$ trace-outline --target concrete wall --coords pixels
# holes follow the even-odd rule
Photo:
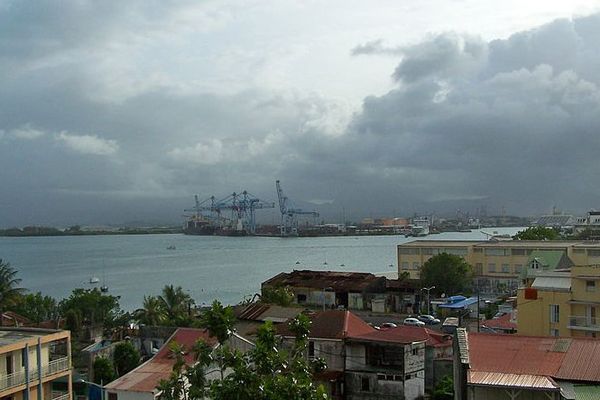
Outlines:
[[[349,293],[348,296],[348,308],[350,309],[363,310],[364,308],[364,301],[362,295],[358,293]]]
[[[569,321],[570,311],[570,305],[568,302],[571,297],[571,293],[563,291],[542,290],[538,289],[536,300],[528,299],[524,299],[524,289],[519,289],[517,297],[517,308],[518,312],[517,327],[517,333],[520,335],[543,336],[550,336],[550,329],[559,329],[559,336],[570,336],[570,331],[567,327]],[[559,323],[550,323],[550,304],[559,305]]]
[[[315,357],[323,358],[326,361],[328,370],[337,371],[344,371],[344,343],[340,340],[327,340],[309,339],[314,342],[315,353]]]
[[[503,388],[487,388],[468,386],[467,390],[468,396],[468,400],[479,400],[483,399],[490,400],[536,400],[561,399],[556,392],[554,395],[556,397],[548,397],[549,392],[526,390],[514,390],[515,397],[511,398],[507,390]]]

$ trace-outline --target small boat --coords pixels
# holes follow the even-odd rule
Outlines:
[[[176,250],[176,247],[173,245],[171,245],[167,247],[167,250]]]
[[[100,289],[101,292],[103,293],[107,293],[109,290],[108,286],[104,285],[102,285]]]
[[[345,267],[345,264],[341,263],[343,264],[340,264],[341,267]]]
[[[296,264],[300,264],[300,261],[296,261]]]
[[[92,284],[98,283],[100,281],[99,278],[94,276],[89,279],[89,283]]]

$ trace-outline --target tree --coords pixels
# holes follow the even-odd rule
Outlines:
[[[289,288],[285,287],[281,287],[271,288],[267,287],[262,290],[261,301],[265,303],[273,304],[285,307],[289,306],[293,302],[294,296],[292,292]]]
[[[210,309],[205,311],[200,318],[200,326],[208,330],[211,335],[212,336],[216,337],[220,344],[223,344],[231,334],[235,320],[233,310],[230,306],[224,307],[218,300],[214,300]]]
[[[530,227],[524,230],[519,232],[513,236],[513,240],[557,240],[561,239],[561,234],[554,229],[541,226],[536,226],[534,227]]]
[[[425,287],[435,286],[433,292],[439,294],[444,293],[447,295],[452,295],[466,292],[471,288],[473,275],[471,266],[460,256],[442,253],[432,257],[425,263],[421,269],[421,284]]]
[[[127,341],[116,344],[115,349],[114,348],[113,359],[114,363],[115,371],[118,376],[122,376],[129,372],[139,365],[140,359],[140,355],[139,351],[135,348],[131,342]]]
[[[432,396],[432,400],[450,400],[454,399],[454,392],[453,379],[449,376],[445,376],[437,383],[434,389]]]
[[[93,366],[94,374],[94,382],[98,384],[106,384],[110,382],[115,379],[115,373],[113,365],[109,359],[104,357],[99,357],[94,360]]]
[[[57,302],[53,297],[43,295],[39,292],[35,293],[31,293],[20,296],[13,308],[15,312],[31,320],[32,322],[39,323],[43,321],[53,320],[57,320],[60,314]]]
[[[3,321],[2,315],[4,311],[16,304],[25,289],[18,287],[21,282],[21,278],[17,278],[17,270],[12,267],[9,263],[0,259],[0,327]]]
[[[301,315],[291,322],[290,327],[295,335],[295,339],[289,350],[278,349],[278,343],[272,323],[268,322],[259,329],[255,348],[244,355],[225,346],[221,346],[215,352],[214,356],[210,357],[210,348],[204,345],[198,345],[193,348],[197,364],[184,370],[177,361],[170,379],[160,383],[157,389],[161,390],[160,400],[174,400],[182,395],[192,400],[207,398],[215,400],[284,400],[291,399],[306,400],[329,399],[324,388],[314,384],[313,374],[324,370],[325,366],[322,360],[307,361],[305,355],[307,349],[310,321],[305,315]],[[206,382],[204,371],[214,357],[223,359],[223,367],[230,373],[219,380],[215,380],[211,383]],[[181,389],[182,377],[186,377],[189,387]],[[219,314],[222,310],[215,301],[212,309]]]
[[[161,294],[158,299],[167,316],[169,323],[178,326],[187,326],[191,325],[191,310],[194,302],[190,295],[184,292],[181,286],[175,287],[172,285],[166,285],[163,289]]]
[[[134,314],[135,319],[141,324],[153,326],[161,325],[168,321],[167,314],[163,306],[163,302],[159,298],[155,296],[144,296],[143,308],[137,310]]]
[[[101,324],[104,326],[111,326],[113,320],[121,314],[118,297],[104,294],[97,288],[89,289],[84,289],[78,288],[73,290],[72,294],[68,298],[64,299],[58,304],[62,314],[66,314],[70,310],[77,312],[81,319],[81,323],[86,323],[90,325],[96,325]]]

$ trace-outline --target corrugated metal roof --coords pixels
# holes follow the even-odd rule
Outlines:
[[[331,289],[336,292],[352,291],[361,292],[368,289],[373,290],[385,291],[386,277],[378,277],[371,273],[351,272],[325,271],[303,270],[295,270],[289,273],[281,273],[273,277],[262,283],[262,286],[285,287],[285,286],[310,288],[315,289]]]
[[[380,342],[384,342],[404,344],[425,341],[427,346],[439,347],[452,346],[451,335],[447,335],[421,327],[401,325],[395,328],[384,328],[364,334],[350,336],[349,339],[353,339],[357,341]]]
[[[554,391],[559,391],[560,387],[550,378],[545,376],[522,374],[510,374],[494,372],[470,371],[468,373],[467,382],[472,385],[489,386],[498,386],[508,388],[525,388],[537,390]]]
[[[574,385],[575,397],[576,400],[596,400],[600,399],[600,386],[578,385]]]
[[[542,289],[552,289],[567,290],[567,291],[571,289],[571,280],[570,276],[564,277],[537,276],[532,285],[533,288]]]
[[[375,331],[376,330],[350,311],[338,310],[327,310],[308,315],[312,322],[309,335],[311,338],[320,339],[343,339],[350,336],[356,336]],[[287,324],[281,324],[276,327],[278,334],[284,336],[295,336]]]
[[[592,338],[572,338],[569,348],[559,369],[555,375],[557,379],[584,381],[593,382],[600,382],[600,368],[591,367],[596,365],[600,359],[600,340]]]
[[[478,299],[477,297],[471,297],[466,299],[452,303],[442,304],[438,305],[438,308],[457,309],[461,309],[477,303]]]

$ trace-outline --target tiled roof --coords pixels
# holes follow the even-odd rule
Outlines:
[[[343,339],[347,337],[362,335],[376,330],[350,311],[340,310],[327,310],[308,315],[312,322],[310,330],[309,337],[317,339]],[[284,336],[294,336],[287,324],[283,324],[277,327],[277,334]]]
[[[169,346],[174,341],[183,346],[184,350],[186,363],[190,364],[194,362],[191,348],[196,342],[201,339],[211,346],[216,345],[217,339],[209,335],[207,330],[203,329],[179,328],[163,346],[155,356],[130,372],[105,386],[108,391],[114,390],[136,392],[154,392],[156,387],[162,379],[166,379],[170,376],[174,362],[175,361],[171,354]]]
[[[451,335],[445,335],[428,329],[423,327],[409,326],[402,325],[395,328],[389,328],[378,330],[363,334],[348,337],[351,339],[363,341],[399,343],[403,344],[408,343],[425,341],[427,346],[439,347],[452,346]]]

